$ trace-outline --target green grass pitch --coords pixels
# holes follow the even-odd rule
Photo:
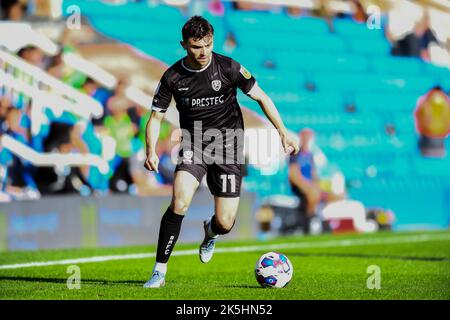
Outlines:
[[[196,253],[199,244],[177,244],[174,252],[182,253],[171,257],[165,287],[157,289],[143,289],[143,284],[147,280],[155,257],[137,258],[133,259],[125,258],[109,261],[63,264],[15,268],[4,268],[8,265],[114,255],[124,255],[140,253],[153,254],[155,246],[136,246],[132,247],[9,252],[0,253],[0,300],[15,299],[173,299],[181,300],[212,299],[225,300],[336,299],[450,299],[450,230],[429,232],[382,232],[374,234],[350,235],[328,235],[301,237],[287,237],[272,239],[268,241],[247,241],[243,242],[219,241],[215,248],[219,249],[209,264],[202,264]],[[262,289],[255,280],[254,265],[260,255],[274,249],[287,255],[294,266],[293,279],[287,287],[280,289]],[[76,264],[81,270],[81,288],[69,290],[67,286],[67,279],[71,276],[67,271],[70,264]],[[373,265],[380,267],[380,289],[368,289],[367,282],[372,275],[367,268]]]

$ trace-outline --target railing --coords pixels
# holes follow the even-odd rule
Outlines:
[[[29,161],[36,166],[52,166],[56,167],[73,166],[80,166],[89,165],[96,166],[103,175],[109,172],[109,165],[104,159],[99,156],[91,154],[72,153],[64,154],[54,152],[48,153],[40,153],[13,138],[7,134],[3,134],[0,138],[0,144],[5,148],[9,150],[14,154]]]
[[[103,107],[99,102],[88,96],[80,92],[63,82],[47,73],[43,70],[24,61],[5,51],[0,49],[0,68],[4,73],[9,74],[15,78],[20,78],[27,81],[28,85],[43,91],[47,91],[52,93],[69,102],[71,110],[76,114],[82,113],[97,118],[103,116]]]

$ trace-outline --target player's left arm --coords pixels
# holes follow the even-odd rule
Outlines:
[[[299,146],[295,139],[291,135],[285,127],[280,115],[271,98],[261,89],[257,83],[255,83],[252,88],[247,94],[250,97],[254,100],[257,101],[266,116],[273,125],[277,129],[281,139],[284,150],[287,153],[297,154],[299,150]],[[293,151],[289,150],[292,147]]]

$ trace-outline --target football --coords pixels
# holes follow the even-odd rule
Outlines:
[[[291,281],[293,274],[293,267],[290,261],[287,256],[281,253],[277,252],[269,252],[262,255],[258,260],[255,267],[255,273],[256,279],[261,286],[265,288],[282,288],[286,286]]]

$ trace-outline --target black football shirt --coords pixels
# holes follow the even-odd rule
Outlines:
[[[209,64],[200,70],[193,70],[186,66],[185,58],[178,61],[165,71],[156,90],[152,105],[152,111],[165,112],[169,106],[173,95],[179,113],[180,127],[193,134],[195,129],[201,125],[201,131],[204,132],[209,129],[219,129],[223,134],[228,129],[243,129],[244,125],[241,111],[236,96],[238,88],[247,95],[257,82],[246,69],[232,58],[213,52]],[[194,128],[194,122],[198,126]]]

